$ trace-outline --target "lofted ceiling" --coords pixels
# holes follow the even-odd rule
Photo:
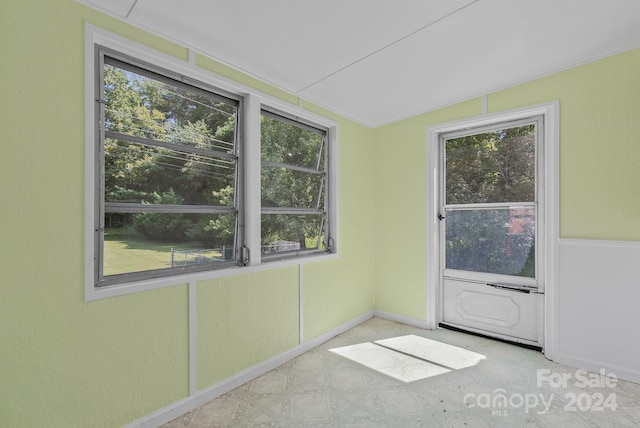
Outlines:
[[[269,0],[76,0],[183,45],[367,126],[375,127],[491,92],[620,52],[640,47],[640,0]]]

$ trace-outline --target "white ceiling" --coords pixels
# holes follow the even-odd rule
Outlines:
[[[77,0],[83,3],[186,46],[363,124],[374,127],[481,95],[640,46],[640,0],[269,0]]]

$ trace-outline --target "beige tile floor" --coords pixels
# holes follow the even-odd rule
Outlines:
[[[640,385],[584,372],[550,362],[539,352],[472,335],[446,330],[428,331],[377,318],[373,318],[332,340],[166,424],[165,428],[188,427],[518,427],[640,427]]]

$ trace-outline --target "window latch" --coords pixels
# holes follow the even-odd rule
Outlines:
[[[328,238],[327,241],[326,248],[327,252],[332,253],[334,252],[334,242],[333,238]]]
[[[244,244],[241,248],[240,255],[240,265],[245,266],[248,264],[249,260],[249,248],[245,245]]]
[[[438,215],[438,219],[441,220],[445,219],[445,216],[440,213]]]

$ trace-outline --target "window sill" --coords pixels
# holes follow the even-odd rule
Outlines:
[[[157,289],[178,285],[182,285],[219,278],[239,275],[266,270],[276,269],[289,266],[297,265],[301,266],[307,263],[311,263],[335,259],[339,257],[337,253],[317,253],[294,257],[265,260],[259,265],[239,266],[235,266],[221,269],[192,273],[118,284],[107,286],[100,288],[94,288],[92,284],[87,284],[85,291],[85,302],[120,296]]]

